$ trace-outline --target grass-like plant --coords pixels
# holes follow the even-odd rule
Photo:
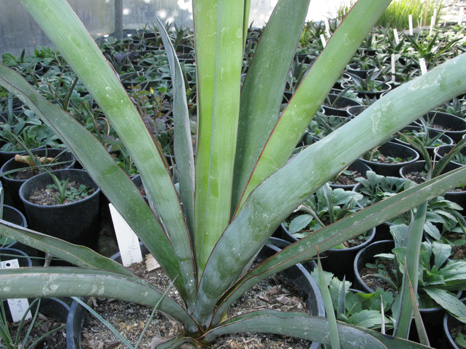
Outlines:
[[[460,56],[388,94],[357,117],[288,161],[299,139],[356,50],[391,1],[359,0],[334,33],[324,50],[306,73],[284,111],[280,111],[286,79],[303,27],[310,0],[279,0],[263,33],[244,81],[241,75],[250,1],[193,0],[197,78],[197,143],[193,149],[182,72],[162,24],[158,22],[172,69],[175,135],[174,146],[179,182],[176,187],[158,144],[149,132],[114,72],[65,0],[21,0],[25,6],[59,50],[102,109],[131,156],[141,175],[150,205],[144,199],[137,188],[96,139],[70,116],[38,95],[28,83],[12,70],[0,65],[0,84],[18,95],[59,134],[168,274],[184,302],[183,306],[164,296],[162,291],[135,276],[123,267],[86,248],[72,245],[51,237],[3,224],[0,233],[46,251],[79,267],[32,268],[0,271],[0,296],[96,296],[120,299],[153,307],[161,298],[160,309],[182,323],[184,333],[159,347],[175,347],[184,343],[207,344],[224,334],[251,331],[285,334],[328,344],[338,342],[330,337],[328,320],[299,313],[285,313],[274,311],[255,311],[230,318],[225,315],[230,305],[257,282],[349,239],[464,182],[466,169],[461,169],[412,188],[324,228],[297,242],[250,270],[251,262],[281,222],[310,195],[359,157],[426,112],[466,90],[462,73],[466,67],[466,56]],[[377,332],[333,322],[331,334],[338,332],[341,345],[364,347],[400,346],[408,349],[418,344],[383,336]]]
[[[436,23],[439,23],[441,16],[441,12],[444,7],[443,1],[435,0],[429,0],[425,1],[419,0],[396,0],[398,1],[393,1],[381,17],[377,24],[383,27],[388,27],[395,28],[399,30],[405,30],[409,29],[409,21],[408,16],[412,14],[413,20],[413,26],[417,27],[422,26],[429,26],[432,17],[436,14]]]

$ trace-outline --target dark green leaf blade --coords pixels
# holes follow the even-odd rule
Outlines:
[[[328,322],[325,318],[312,316],[301,313],[287,313],[276,311],[256,311],[229,319],[214,329],[206,333],[205,338],[209,342],[221,335],[240,332],[256,332],[271,333],[291,336],[308,340],[324,344],[330,344],[330,335]],[[394,337],[383,335],[379,332],[358,327],[338,322],[338,330],[343,349],[344,348],[427,348],[417,343]]]
[[[262,34],[244,82],[241,94],[241,104],[238,128],[238,139],[235,163],[235,170],[233,200],[233,207],[237,206],[241,195],[263,148],[278,119],[281,104],[287,76],[305,20],[310,0],[297,0],[293,1],[279,0]]]
[[[119,299],[152,307],[160,301],[159,309],[170,314],[180,321],[190,329],[196,331],[197,326],[195,322],[182,306],[169,298],[164,296],[164,292],[160,290],[138,277],[119,274],[98,270],[91,270],[69,267],[54,267],[46,268],[33,267],[29,268],[7,269],[0,270],[0,297],[4,298],[19,297],[66,297],[70,296],[85,297],[92,296]],[[23,282],[26,277],[28,282]]]

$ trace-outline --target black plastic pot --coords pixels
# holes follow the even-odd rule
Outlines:
[[[357,116],[367,109],[370,106],[366,105],[357,105],[359,106],[354,106],[348,107],[347,112],[348,116],[352,118]]]
[[[380,90],[356,90],[351,83],[352,82],[347,82],[341,85],[345,88],[348,88],[354,90],[357,94],[359,98],[375,99],[379,99],[384,94],[388,92],[393,88],[390,84],[383,82],[382,81],[380,85]]]
[[[445,145],[451,145],[454,143],[453,139],[441,131],[433,129],[428,129],[427,131],[429,135],[430,138],[433,138],[439,136],[439,140]],[[408,131],[418,131],[419,133],[423,129],[419,126],[408,126],[403,129],[399,132]],[[410,144],[399,137],[393,139],[393,141],[397,142],[406,146],[410,146]],[[431,156],[434,154],[434,150],[439,146],[426,146],[426,148]]]
[[[343,96],[339,96],[335,94],[328,94],[328,98],[332,106],[322,105],[325,112],[325,115],[344,116],[346,117],[349,116],[347,112],[348,107],[353,106],[361,105],[360,103],[352,99]]]
[[[32,265],[31,259],[29,257],[25,252],[17,249],[8,247],[3,247],[5,248],[0,248],[0,261],[3,261],[17,258],[19,263],[20,267],[31,267]]]
[[[23,227],[27,227],[27,223],[26,218],[23,213],[14,207],[7,205],[3,205],[3,217],[2,219],[6,221]]]
[[[460,117],[447,113],[435,111],[431,111],[422,117],[427,123],[427,127],[445,132],[445,134],[452,138],[454,142],[459,142],[466,133],[466,120]],[[421,118],[414,123],[422,126]]]
[[[325,317],[325,310],[322,297],[319,288],[307,270],[300,264],[295,265],[279,273],[280,277],[289,282],[297,289],[305,301],[308,310],[310,308],[310,314],[314,316]],[[79,349],[81,346],[81,334],[85,321],[87,311],[75,301],[71,305],[69,315],[67,321],[66,333],[67,337],[67,349]],[[288,242],[278,239],[271,238],[270,243],[264,246],[256,258],[260,261],[263,260],[278,252],[289,244]],[[109,258],[121,263],[120,252]],[[320,348],[320,343],[312,343],[309,349],[316,349]],[[143,253],[147,255],[148,251],[141,241],[140,245]]]
[[[25,213],[23,204],[19,196],[19,189],[26,180],[20,179],[10,178],[7,173],[13,170],[23,169],[29,167],[27,164],[18,162],[14,160],[14,155],[0,168],[0,173],[6,195],[6,202],[14,206]],[[43,148],[31,152],[36,156],[56,157],[61,154],[57,161],[60,162],[67,162],[63,166],[66,168],[72,168],[76,162],[75,158],[72,153],[64,149]]]
[[[353,265],[353,261],[357,253],[362,249],[372,243],[375,237],[376,229],[374,228],[369,231],[367,240],[362,244],[348,248],[340,249],[330,249],[320,254],[322,266],[324,270],[332,273],[341,280],[345,277],[349,281],[353,282],[354,278]],[[292,242],[298,241],[288,230],[282,222],[280,229],[279,227],[275,235],[287,241]]]
[[[455,190],[453,191],[448,191],[443,195],[446,200],[452,201],[466,208],[466,190]],[[400,170],[400,176],[406,178],[407,174],[414,172],[418,172],[424,170],[425,166],[425,161],[416,161],[416,162],[403,166]],[[449,162],[442,173],[445,173],[460,167],[460,165],[455,163]],[[466,178],[465,183],[466,185]]]
[[[392,240],[376,241],[372,243],[360,251],[359,251],[354,260],[353,268],[354,266],[355,280],[354,287],[362,290],[365,292],[371,293],[375,291],[368,287],[361,276],[360,271],[368,263],[373,263],[375,260],[375,255],[382,253],[390,253],[394,246],[394,241]],[[438,307],[421,309],[420,310],[421,315],[428,334],[431,341],[435,342],[441,331],[441,320],[446,310],[439,306]]]
[[[46,186],[53,183],[52,177],[47,173],[40,174],[27,180],[20,188],[19,195],[24,204],[28,221],[31,228],[38,231],[57,237],[70,242],[87,246],[92,248],[96,248],[99,232],[99,204],[100,190],[90,177],[86,171],[74,169],[65,169],[51,172],[61,180],[69,179],[94,188],[95,190],[93,193],[81,200],[61,205],[56,205],[44,206],[31,203],[28,199],[35,190]]]
[[[348,64],[346,67],[346,71],[351,74],[353,74],[362,78],[366,78],[368,74],[372,72],[376,67],[373,65],[368,64],[368,69],[362,69],[358,63],[351,63],[353,64]]]
[[[462,324],[461,322],[453,317],[447,313],[444,317],[443,320],[443,327],[445,342],[445,346],[448,348],[458,349],[463,348],[458,345],[453,337],[451,333],[451,330],[458,326]],[[465,305],[466,303],[466,298],[461,299],[461,300]]]
[[[366,172],[368,171],[372,171],[372,170],[367,164],[363,162],[359,159],[358,159],[350,165],[347,169],[348,170],[352,171],[356,171],[362,175],[362,177],[366,177]],[[353,190],[357,184],[358,183],[345,185],[341,184],[336,184],[332,182],[331,184],[330,182],[330,187],[333,189],[337,188],[341,188],[345,190]]]
[[[392,142],[387,142],[378,148],[381,154],[392,157],[406,159],[411,159],[403,161],[394,163],[386,163],[371,161],[361,158],[360,159],[375,171],[377,174],[387,176],[399,176],[399,172],[400,168],[419,159],[419,154],[415,150],[411,148],[398,143]]]
[[[441,146],[434,149],[434,153],[437,157],[441,158],[451,151],[454,146],[452,145],[443,145],[445,146]],[[459,166],[466,166],[466,164],[454,161],[455,160],[451,160],[450,162]],[[460,153],[465,156],[466,156],[466,147],[463,147],[459,153]]]

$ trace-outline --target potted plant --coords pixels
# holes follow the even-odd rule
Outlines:
[[[358,201],[362,200],[362,195],[354,191],[345,190],[340,188],[332,189],[327,183],[295,210],[291,216],[281,225],[284,239],[293,242],[317,231],[325,226],[332,224],[346,216],[350,215],[359,210]],[[375,229],[372,229],[354,239],[350,239],[321,254],[322,257],[321,262],[324,269],[336,275],[340,278],[346,277],[347,280],[353,281],[353,273],[352,262],[358,251],[368,245],[375,238]]]
[[[428,128],[432,129],[439,130],[447,135],[452,138],[455,143],[460,141],[466,132],[466,120],[454,115],[448,113],[437,111],[430,111],[423,116],[423,117],[416,121],[417,124],[422,125]]]
[[[461,166],[465,166],[466,164],[466,148],[462,148],[459,152],[455,154],[451,160],[451,162]],[[441,158],[447,154],[452,150],[454,146],[452,145],[444,145],[438,147],[434,149],[434,153],[440,158]]]
[[[386,176],[399,176],[399,171],[402,166],[414,162],[419,159],[419,153],[410,147],[394,142],[387,142],[372,149],[364,154],[360,159],[375,171],[378,174]]]
[[[65,169],[42,173],[27,180],[20,186],[19,195],[24,205],[27,219],[32,229],[57,237],[70,242],[95,248],[98,240],[99,224],[99,204],[100,190],[85,170],[76,169]]]
[[[464,71],[466,56],[461,56],[388,94],[350,122],[330,134],[324,141],[316,142],[288,162],[293,149],[352,55],[390,1],[359,0],[303,79],[287,107],[278,119],[288,69],[300,36],[309,1],[279,1],[264,31],[243,84],[241,80],[242,58],[249,2],[193,2],[197,66],[198,100],[196,157],[194,162],[191,136],[181,71],[162,25],[157,22],[167,47],[174,82],[175,154],[180,181],[178,194],[159,148],[144,124],[115,74],[66,2],[42,2],[23,0],[27,7],[59,49],[101,107],[128,149],[142,177],[151,203],[147,205],[136,187],[95,138],[59,109],[38,96],[25,80],[0,64],[0,83],[17,93],[55,127],[83,165],[171,278],[183,301],[181,306],[121,266],[87,249],[36,233],[1,226],[1,234],[27,242],[81,267],[32,269],[0,272],[3,285],[8,284],[11,289],[0,286],[0,296],[5,297],[12,289],[18,297],[41,292],[42,296],[62,295],[111,297],[153,306],[160,301],[158,309],[168,313],[183,324],[183,332],[162,346],[212,343],[221,334],[246,331],[285,334],[328,344],[341,340],[343,344],[362,346],[399,343],[408,346],[416,345],[400,338],[387,337],[373,331],[336,323],[329,324],[326,319],[293,313],[284,314],[273,311],[247,313],[228,319],[224,318],[228,307],[256,282],[364,232],[389,218],[418,205],[460,182],[466,170],[460,169],[418,186],[337,222],[289,246],[249,271],[248,266],[278,226],[301,202],[349,164],[429,109],[466,90],[466,83],[459,72]],[[50,281],[55,285],[66,283],[71,287],[51,287]]]
[[[7,161],[0,169],[0,175],[4,185],[7,202],[11,202],[11,204],[23,211],[24,207],[19,195],[19,189],[26,180],[45,171],[54,170],[64,168],[71,168],[75,165],[76,161],[72,153],[66,149],[52,148],[44,148],[35,150],[27,149],[26,155],[17,155]]]
[[[445,309],[459,317],[466,312],[466,307],[461,307],[456,295],[464,289],[465,279],[463,273],[466,264],[466,260],[450,260],[452,249],[450,245],[437,242],[422,242],[420,251],[419,264],[419,280],[418,305],[426,327],[430,328],[430,336],[434,330],[438,332],[441,326],[440,320]],[[405,233],[409,228],[405,225],[397,225],[392,228],[394,232],[401,233],[392,240],[379,241],[360,251],[354,261],[356,286],[366,292],[373,292],[375,288],[381,287],[386,291],[392,292],[399,299],[395,302],[400,302],[402,291],[402,281],[407,267],[405,263],[406,247],[400,244],[400,235]]]
[[[380,288],[375,291],[370,293],[351,288],[352,283],[344,279],[342,281],[331,273],[316,269],[310,274],[317,280],[321,279],[319,273],[322,273],[330,294],[334,311],[338,320],[348,323],[380,331],[386,333],[394,328],[391,316],[389,316],[394,299],[393,294]]]
[[[415,137],[423,144],[428,151],[431,156],[433,155],[435,148],[446,145],[453,145],[453,140],[442,131],[415,126],[407,126],[402,130],[394,137],[394,141],[398,142],[404,145],[411,146],[407,139]]]

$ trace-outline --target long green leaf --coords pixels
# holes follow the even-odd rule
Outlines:
[[[423,238],[424,226],[427,209],[427,202],[418,207],[413,220],[410,224],[407,245],[406,270],[403,276],[402,287],[400,291],[400,295],[399,302],[395,302],[392,309],[395,316],[395,327],[394,331],[395,335],[404,338],[408,338],[413,314],[413,307],[410,288],[412,287],[414,294],[417,294],[419,275],[419,260],[421,244]]]
[[[1,221],[0,230],[0,235],[4,236],[42,251],[47,252],[56,257],[80,267],[87,268],[98,269],[128,275],[134,275],[129,270],[120,264],[110,259],[103,256],[84,246],[76,245],[67,242],[49,235],[37,232],[18,226],[6,221]]]
[[[210,342],[221,335],[240,332],[259,332],[286,335],[324,344],[331,345],[329,325],[325,318],[312,316],[301,313],[290,313],[275,311],[257,311],[238,316],[227,320],[216,328],[206,333],[205,340]],[[380,332],[366,329],[338,322],[338,332],[343,348],[427,348],[420,344],[402,339],[381,334]]]
[[[147,205],[136,187],[130,179],[114,161],[98,140],[68,114],[56,106],[47,101],[35,91],[29,83],[16,72],[0,64],[0,84],[17,95],[48,124],[73,152],[90,174],[95,181],[137,234],[144,242],[150,251],[163,267],[171,278],[175,278],[180,272],[173,247],[167,237],[164,230],[153,213]],[[53,249],[53,240],[50,240],[51,246],[46,248],[45,244],[41,249],[47,248],[50,253],[54,254],[60,252]],[[20,232],[11,238],[18,240],[22,239]],[[1,227],[0,232],[7,235],[7,228]],[[182,279],[179,278],[177,285],[182,289]],[[60,249],[68,247],[60,245]],[[61,254],[56,257],[65,258]],[[94,159],[99,159],[98,163]],[[10,230],[8,234],[13,234]]]
[[[338,326],[331,296],[328,283],[326,282],[320,258],[318,258],[318,265],[317,263],[318,271],[318,285],[321,292],[326,312],[328,323],[328,328],[329,330],[331,347],[337,349],[341,348],[340,338],[339,337]]]
[[[390,0],[381,0],[377,1],[367,0],[359,0],[333,35],[322,52],[305,77],[278,121],[255,167],[242,198],[242,203],[255,188],[270,175],[284,165],[289,158],[295,146],[321,105],[334,83],[340,76],[349,60],[390,2]]]
[[[421,77],[397,88],[375,103],[356,118],[336,130],[324,139],[310,146],[299,154],[285,166],[273,174],[258,187],[247,200],[239,213],[223,234],[212,254],[200,284],[199,299],[195,308],[205,313],[198,318],[208,317],[217,302],[226,289],[221,290],[220,284],[229,285],[235,281],[248,263],[252,260],[273,232],[302,201],[365,152],[387,139],[394,133],[434,107],[466,90],[466,80],[462,78],[462,73],[466,67],[466,55],[464,54],[436,68]]]
[[[179,174],[180,184],[180,198],[183,204],[183,209],[190,232],[194,232],[194,206],[195,176],[193,147],[192,143],[190,122],[183,73],[181,67],[177,58],[176,53],[163,24],[158,18],[155,18],[155,26],[159,29],[164,45],[167,54],[171,72],[171,77],[173,85],[173,105],[174,127],[174,150],[176,161],[176,169]]]
[[[457,318],[463,318],[462,322],[465,322],[466,316],[466,305],[463,303],[454,295],[452,293],[440,288],[425,288],[424,291],[438,304],[444,309]]]
[[[195,322],[182,306],[164,295],[164,292],[139,278],[105,271],[81,269],[70,267],[59,267],[43,268],[33,267],[31,268],[9,269],[0,269],[0,298],[9,298],[13,295],[18,298],[33,297],[66,297],[70,296],[85,297],[91,296],[118,299],[152,307],[160,301],[159,309],[168,313],[184,324],[189,331],[196,332],[198,327]],[[29,282],[24,282],[25,278]]]
[[[213,84],[210,147],[208,153],[209,157],[208,166],[207,175],[204,179],[196,182],[196,194],[200,193],[199,200],[196,195],[196,218],[197,218],[195,239],[196,253],[199,270],[203,270],[208,258],[218,239],[230,221],[234,163],[236,147],[239,112],[243,41],[243,27],[244,1],[234,1],[220,0],[218,4],[218,14],[216,19],[204,17],[204,20],[217,22],[215,52],[216,52]],[[207,122],[201,113],[198,117],[201,123]],[[197,158],[204,156],[201,149],[198,149]],[[202,104],[199,111],[202,113]],[[210,46],[210,50],[215,48]],[[199,135],[201,139],[204,135]]]
[[[197,77],[197,113],[198,117],[197,124],[198,128],[197,133],[196,166],[196,176],[195,183],[196,187],[195,198],[195,226],[196,236],[194,242],[197,262],[202,254],[203,235],[197,232],[202,230],[205,225],[206,212],[207,208],[206,205],[208,194],[208,188],[210,161],[214,91],[215,61],[216,53],[218,0],[193,1],[193,13],[195,32],[195,42]]]
[[[449,173],[410,189],[377,203],[322,229],[294,243],[265,261],[245,275],[237,282],[223,298],[216,311],[214,323],[219,322],[221,316],[232,303],[240,297],[243,293],[262,280],[294,265],[315,257],[317,253],[325,251],[382,223],[387,221],[410,209],[418,206],[425,201],[442,194],[459,183],[463,182],[466,175],[466,167],[453,173]]]
[[[120,137],[131,155],[141,175],[145,185],[147,194],[151,199],[169,237],[173,242],[173,247],[180,264],[181,278],[185,285],[185,290],[181,292],[186,295],[188,305],[192,305],[196,294],[195,281],[195,271],[189,234],[182,212],[179,200],[169,172],[165,165],[164,155],[159,152],[160,147],[149,133],[143,121],[110,65],[106,60],[90,35],[66,1],[28,0],[21,1],[46,34],[59,50],[70,66],[93,96]],[[150,250],[155,249],[148,246]]]
[[[310,0],[298,0],[294,1],[280,0],[277,4],[262,34],[244,82],[241,94],[241,104],[238,130],[238,139],[236,156],[233,198],[233,207],[237,206],[243,191],[246,186],[253,169],[266,142],[278,119],[287,75],[294,57],[296,48],[304,23]]]

